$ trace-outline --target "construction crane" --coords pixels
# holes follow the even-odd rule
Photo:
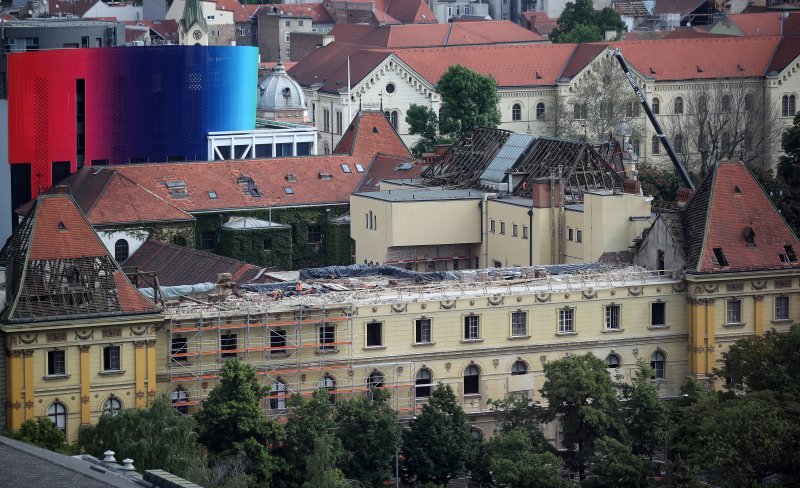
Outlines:
[[[688,188],[694,191],[695,187],[684,165],[678,158],[671,143],[651,109],[647,100],[630,70],[623,56],[620,48],[609,49],[611,55],[616,58],[648,117],[661,143],[665,148],[668,155],[683,181]]]

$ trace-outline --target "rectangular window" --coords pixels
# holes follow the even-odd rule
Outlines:
[[[789,297],[775,297],[775,320],[789,320]]]
[[[215,249],[215,243],[216,239],[215,232],[211,231],[206,232],[201,232],[201,249],[206,250]]]
[[[324,107],[323,112],[323,132],[330,132],[330,110]]]
[[[121,369],[120,350],[120,346],[107,346],[103,348],[103,371],[118,371]]]
[[[67,373],[65,367],[66,363],[65,358],[65,350],[54,350],[52,351],[48,351],[47,362],[47,367],[48,375],[63,375]]]
[[[577,231],[576,229],[576,241],[577,243],[581,243],[582,241],[582,232],[579,228]]]
[[[512,312],[511,317],[511,336],[516,337],[522,337],[527,335],[527,312],[521,311]]]
[[[512,237],[517,237],[518,235],[518,225],[516,224],[512,224]]]
[[[342,133],[342,128],[343,120],[342,111],[336,111],[336,131],[337,135]]]
[[[490,220],[489,227],[489,232],[494,233],[495,231],[495,222],[494,220]]]
[[[574,309],[570,308],[559,309],[559,333],[570,333],[575,332],[574,315]]]
[[[656,302],[651,304],[651,326],[666,326],[666,303],[662,302]]]
[[[742,323],[741,308],[741,300],[736,299],[726,300],[726,324],[738,324]]]
[[[286,20],[285,22],[285,26],[288,27],[290,27],[291,23],[291,21],[290,20]]]
[[[304,25],[304,21],[303,20],[299,20],[298,23],[299,26],[303,26]]]
[[[567,237],[568,241],[573,241],[573,232],[574,232],[572,228],[568,228],[568,230]]]
[[[493,267],[496,268],[502,268],[502,262],[497,260],[494,260],[493,263]]]
[[[613,304],[605,306],[605,328],[608,329],[616,330],[620,329],[620,315],[621,309],[620,305]]]
[[[505,234],[505,222],[501,221],[500,224],[500,234],[503,235]]]
[[[322,325],[319,329],[320,350],[334,350],[336,345],[335,344],[335,325]]]
[[[321,241],[321,226],[317,224],[318,225],[309,225],[307,235],[309,244],[319,244]]]
[[[523,226],[522,229],[522,238],[524,239],[528,239],[528,233],[529,231],[527,226]]]
[[[431,319],[427,318],[421,318],[415,320],[415,343],[421,344],[426,343],[432,343],[431,324]]]
[[[270,340],[269,345],[271,354],[279,354],[287,352],[286,347],[287,342],[286,339],[286,330],[280,329],[274,329],[270,331]]]
[[[382,334],[382,322],[369,322],[366,327],[366,347],[379,347],[383,345]]]
[[[236,357],[237,353],[238,343],[237,334],[226,334],[221,336],[221,340],[220,347],[222,351],[222,357]]]
[[[480,317],[476,315],[470,315],[464,317],[464,340],[476,340],[480,338]]]
[[[173,360],[178,361],[188,361],[186,355],[188,351],[188,338],[183,338],[178,337],[176,338],[172,338],[170,352]]]
[[[290,42],[290,32],[286,31],[288,32],[285,32],[285,42]]]

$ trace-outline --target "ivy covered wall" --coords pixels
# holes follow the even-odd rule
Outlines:
[[[332,265],[352,264],[352,241],[347,224],[335,224],[330,221],[350,211],[348,205],[333,205],[317,207],[276,208],[271,211],[272,222],[290,225],[290,229],[268,229],[252,231],[237,231],[244,237],[235,237],[236,231],[223,231],[221,225],[236,216],[251,217],[266,221],[270,220],[270,209],[225,212],[209,214],[197,214],[194,242],[197,248],[211,250],[223,255],[264,266],[274,266],[280,269],[296,269]],[[263,239],[271,239],[272,248],[269,253],[263,251]],[[250,237],[250,232],[257,233]],[[290,234],[290,239],[283,234]]]

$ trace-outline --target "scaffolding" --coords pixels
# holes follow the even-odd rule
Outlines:
[[[413,415],[417,409],[413,377],[416,368],[410,361],[372,362],[353,359],[353,312],[350,304],[313,306],[299,304],[288,307],[268,309],[257,307],[227,309],[224,305],[201,306],[193,310],[181,309],[180,313],[168,315],[167,326],[170,393],[174,406],[183,413],[189,413],[191,406],[199,406],[220,378],[220,369],[225,360],[236,357],[254,367],[261,384],[270,390],[263,400],[263,407],[269,416],[282,418],[288,413],[286,400],[293,395],[309,396],[318,389],[327,389],[334,404],[338,399],[370,394],[372,387],[392,392],[392,405],[402,415]]]

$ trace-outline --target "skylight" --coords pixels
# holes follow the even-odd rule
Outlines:
[[[210,190],[207,192],[210,199],[217,199],[217,193],[214,191]]]
[[[292,188],[290,187],[284,187],[284,190],[286,194],[294,194],[294,192]]]
[[[355,165],[356,171],[360,173],[364,172],[364,168],[363,167],[360,163],[356,163]]]
[[[351,173],[351,170],[348,164],[341,164],[342,169],[344,173]]]

